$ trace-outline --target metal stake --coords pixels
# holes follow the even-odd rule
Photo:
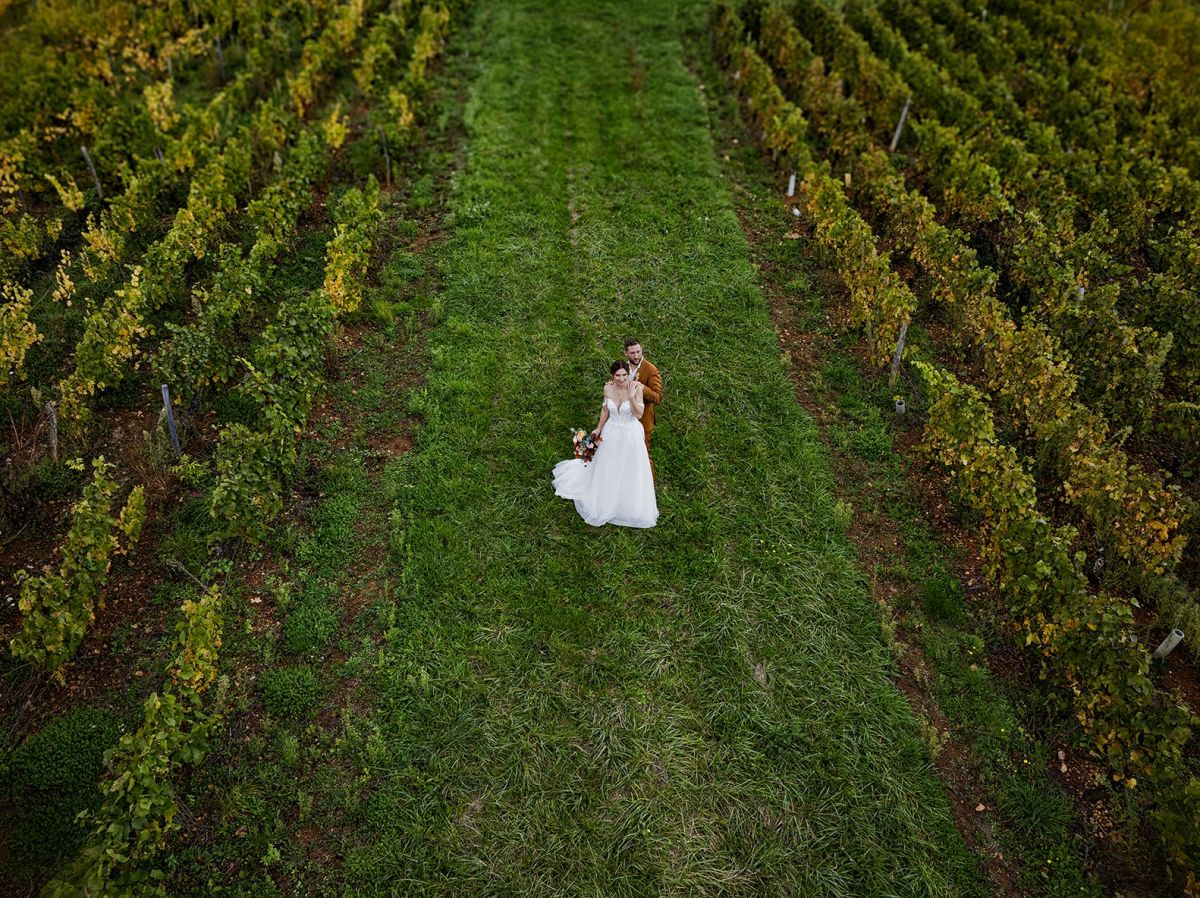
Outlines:
[[[49,400],[46,404],[46,412],[48,423],[48,433],[52,460],[57,463],[58,459],[58,425],[56,411],[56,403]]]
[[[169,433],[176,454],[182,454],[172,407],[168,384],[161,384],[161,389],[164,407],[166,414]]]
[[[225,70],[225,63],[220,36],[218,35],[215,41],[215,47],[219,65],[219,72],[221,81],[224,82],[226,77]]]
[[[899,121],[893,135],[890,146],[890,152],[895,152],[899,142],[911,103],[911,97],[906,99]]]
[[[889,377],[889,388],[894,387],[898,376],[908,325],[905,321],[901,326]]]
[[[386,165],[386,186],[390,189],[392,181],[392,168],[386,135],[382,127],[376,127],[380,138]]]
[[[92,159],[86,146],[82,144],[81,150],[94,182],[99,199],[103,200],[103,194],[101,185]]]

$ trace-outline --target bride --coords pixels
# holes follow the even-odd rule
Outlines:
[[[589,525],[598,526],[608,523],[623,526],[643,528],[654,527],[658,517],[654,483],[641,418],[644,411],[643,385],[630,377],[628,361],[619,360],[610,365],[611,378],[604,388],[604,398],[597,427],[593,432],[598,444],[591,463],[575,458],[560,462],[553,468],[553,484],[556,495],[574,500],[577,512]]]

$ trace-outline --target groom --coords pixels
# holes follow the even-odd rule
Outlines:
[[[639,340],[632,338],[625,340],[624,347],[625,356],[630,365],[630,378],[644,385],[643,395],[645,407],[641,420],[644,430],[647,453],[650,453],[651,437],[655,422],[655,406],[662,403],[662,379],[658,369],[643,357],[643,351]],[[654,473],[653,459],[651,455],[652,476]]]

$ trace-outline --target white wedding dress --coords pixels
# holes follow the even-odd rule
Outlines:
[[[613,399],[606,397],[609,417],[601,434],[602,439],[590,463],[574,458],[560,462],[553,468],[553,484],[556,495],[574,500],[577,511],[587,524],[594,526],[609,524],[641,528],[654,527],[658,517],[654,483],[642,425],[632,412],[632,403],[627,399],[618,407]]]

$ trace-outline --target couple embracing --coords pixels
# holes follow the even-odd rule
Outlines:
[[[662,400],[662,380],[658,369],[644,358],[640,340],[625,340],[624,358],[613,362],[610,368],[610,378],[606,384],[598,424],[590,436],[596,448],[590,460],[578,457],[557,463],[553,471],[553,485],[557,496],[574,500],[577,511],[586,523],[595,526],[606,524],[643,528],[654,527],[658,517],[653,468],[649,452],[655,409]]]

